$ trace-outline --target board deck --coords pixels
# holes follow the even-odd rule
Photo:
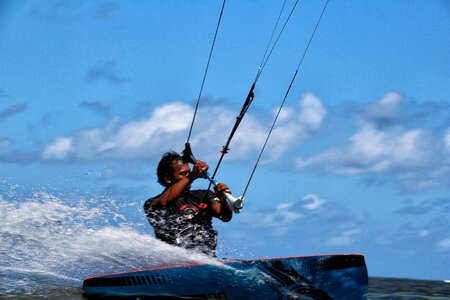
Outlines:
[[[244,260],[232,260],[210,264],[196,264],[168,266],[143,270],[138,270],[122,273],[97,276],[85,279],[83,283],[83,297],[90,299],[106,298],[147,299],[297,299],[367,299],[368,283],[368,276],[364,256],[357,254],[340,254],[338,255],[325,255]]]

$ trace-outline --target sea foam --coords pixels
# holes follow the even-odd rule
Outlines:
[[[193,263],[219,263],[214,259],[179,248],[168,245],[154,238],[150,233],[141,232],[139,224],[135,225],[123,215],[123,211],[128,209],[131,214],[133,209],[110,198],[92,198],[56,196],[46,192],[35,192],[30,197],[20,196],[16,193],[7,195],[0,195],[0,294],[25,293],[48,286],[80,287],[83,279],[94,275],[144,269],[166,265]],[[143,213],[136,210],[136,214]]]

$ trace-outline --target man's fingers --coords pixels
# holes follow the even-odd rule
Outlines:
[[[219,183],[216,187],[217,191],[221,192],[225,192],[231,194],[231,192],[227,186],[225,184]]]
[[[207,164],[203,162],[198,160],[197,162],[196,160],[195,167],[198,171],[199,172],[206,172],[208,170],[208,166]]]

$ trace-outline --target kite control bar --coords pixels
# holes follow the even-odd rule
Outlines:
[[[237,198],[232,195],[232,194],[226,192],[222,192],[225,197],[226,197],[227,201],[227,205],[231,208],[234,213],[239,213],[240,211],[243,207],[243,200],[244,200],[243,196],[237,197]],[[189,143],[185,143],[185,148],[183,152],[183,160],[186,162],[190,163],[195,164],[196,160],[193,154]],[[217,186],[217,182],[206,170],[205,174],[207,179],[215,186]]]
[[[226,197],[227,201],[227,205],[232,209],[234,213],[239,213],[240,211],[243,207],[243,196],[237,197],[237,198],[233,196],[233,195],[226,192],[222,192],[225,197]],[[210,174],[206,171],[205,174],[207,179],[215,186],[217,185],[217,181],[215,179],[211,178]]]

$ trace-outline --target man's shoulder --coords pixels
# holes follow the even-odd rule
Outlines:
[[[148,210],[155,202],[156,199],[160,197],[160,195],[156,196],[150,198],[145,201],[144,206],[144,210]]]

